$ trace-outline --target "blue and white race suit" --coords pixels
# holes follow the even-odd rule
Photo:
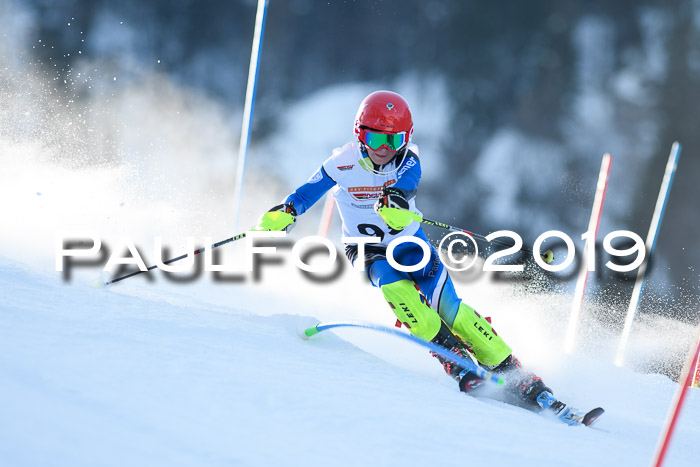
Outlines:
[[[374,210],[374,204],[381,195],[384,186],[400,189],[408,201],[410,210],[420,213],[415,206],[415,198],[421,176],[421,170],[417,146],[411,144],[403,155],[395,157],[391,162],[381,167],[376,166],[366,153],[362,151],[358,142],[351,142],[336,150],[306,182],[285,199],[284,203],[293,203],[298,215],[302,214],[322,197],[328,190],[332,191],[342,222],[343,237],[380,237],[380,243],[365,245],[365,258],[368,275],[373,285],[378,287],[405,279],[412,280],[421,290],[446,323],[451,326],[454,320],[461,301],[457,296],[451,280],[434,247],[429,243],[418,222],[413,222],[401,231],[391,229]],[[409,273],[396,270],[386,261],[386,247],[394,238],[413,236],[421,239],[430,245],[431,257],[426,266],[419,270]],[[423,249],[414,242],[404,242],[394,249],[394,257],[400,264],[411,265],[419,263],[423,257]],[[345,253],[353,264],[357,254],[357,244],[347,244]]]

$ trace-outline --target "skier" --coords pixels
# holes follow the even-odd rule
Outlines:
[[[491,323],[458,297],[452,282],[434,247],[430,246],[431,257],[426,266],[412,273],[397,271],[386,259],[386,247],[396,237],[415,236],[430,245],[413,213],[417,212],[415,198],[421,176],[421,168],[417,146],[410,142],[413,131],[412,114],[404,97],[388,90],[370,93],[360,104],[354,123],[355,140],[337,149],[306,182],[260,218],[255,230],[274,231],[289,230],[300,216],[331,189],[341,217],[344,237],[379,237],[380,243],[364,245],[365,267],[371,283],[379,289],[400,323],[418,338],[442,346],[452,353],[468,359],[470,351],[482,366],[504,377],[509,402],[534,410],[549,408],[563,416],[566,405],[553,397],[552,392],[535,373],[524,370],[510,348],[492,327]],[[472,372],[434,353],[448,374],[456,380],[461,391],[473,394],[485,381]],[[423,249],[414,242],[404,242],[394,249],[394,258],[402,265],[415,265],[423,258]],[[346,256],[354,264],[358,256],[358,244],[346,244]]]

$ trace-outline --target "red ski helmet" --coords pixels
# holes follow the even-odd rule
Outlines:
[[[397,151],[407,146],[413,131],[412,115],[408,104],[402,96],[390,91],[377,91],[370,94],[361,102],[355,118],[354,127],[354,133],[360,142],[371,147],[375,150],[379,148],[368,144],[368,138],[371,134],[398,135],[403,136],[395,139],[389,139],[389,147]],[[399,147],[391,147],[393,141],[397,142]]]

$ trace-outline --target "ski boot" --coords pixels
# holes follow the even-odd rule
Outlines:
[[[586,413],[568,405],[555,397],[552,390],[546,386],[540,377],[523,369],[518,359],[511,355],[503,362],[491,370],[502,375],[506,381],[505,390],[509,397],[508,402],[536,412],[553,415],[564,423],[573,426],[582,424],[588,426],[595,422],[605,411],[599,407]]]
[[[537,402],[542,408],[543,411],[548,411],[552,413],[563,422],[573,426],[582,423],[583,415],[576,409],[572,409],[566,404],[554,397],[550,391],[542,391],[537,397]]]
[[[450,360],[443,357],[431,351],[431,355],[439,360],[447,374],[457,381],[459,386],[460,391],[467,393],[475,390],[484,384],[485,380],[481,378],[468,369],[464,368]],[[453,334],[443,321],[440,329],[436,337],[430,342],[445,348],[451,353],[462,358],[469,360],[472,358],[467,348],[461,340]]]
[[[539,411],[543,408],[538,399],[540,395],[544,392],[552,393],[552,390],[546,386],[540,377],[531,372],[524,370],[519,360],[511,354],[505,360],[495,367],[489,368],[492,372],[500,375],[505,379],[506,383],[504,388],[509,397],[509,402],[534,411]]]

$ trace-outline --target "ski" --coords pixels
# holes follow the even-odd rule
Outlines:
[[[311,337],[325,330],[340,327],[356,327],[374,330],[397,336],[411,341],[428,348],[433,352],[455,361],[465,367],[469,368],[482,378],[493,382],[500,386],[504,386],[504,380],[499,376],[489,372],[475,363],[447,353],[442,347],[420,340],[412,335],[371,323],[353,322],[337,322],[323,324],[319,323],[311,327],[299,329],[300,338],[307,340]],[[555,397],[548,391],[543,391],[537,398],[537,404],[543,413],[550,413],[563,422],[573,426],[579,425],[590,426],[606,411],[599,407],[585,413],[575,408],[569,406]],[[537,407],[525,407],[517,403],[514,404],[535,412]]]
[[[557,414],[557,418],[571,426],[575,426],[579,425],[590,426],[604,413],[604,409],[599,407],[585,413],[575,408],[567,406]]]
[[[538,405],[543,408],[545,412],[553,413],[558,419],[567,424],[573,426],[579,425],[590,426],[605,412],[603,408],[599,407],[588,412],[584,412],[569,406],[555,397],[549,391],[543,391],[537,398]]]
[[[575,408],[566,407],[557,414],[557,418],[567,424],[573,426],[581,425],[590,426],[604,413],[604,409],[599,407],[585,413]]]
[[[591,426],[605,411],[603,408],[599,407],[592,410],[585,414],[582,421],[583,425],[587,426]]]

